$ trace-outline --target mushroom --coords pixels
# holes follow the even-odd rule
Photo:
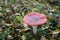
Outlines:
[[[42,24],[46,23],[47,19],[45,15],[37,12],[32,12],[30,13],[25,16],[24,17],[23,19],[24,23],[28,24],[28,25],[32,26],[33,30],[33,34],[37,34],[37,27],[38,25],[42,25]]]
[[[5,5],[9,4],[8,3],[8,0],[5,0]]]

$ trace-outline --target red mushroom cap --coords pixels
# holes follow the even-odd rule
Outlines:
[[[25,16],[24,15],[23,21],[27,24],[31,26],[36,26],[34,25],[38,26],[36,25],[41,25],[45,23],[46,23],[47,20],[45,15],[37,12],[33,12],[31,13],[30,13]]]

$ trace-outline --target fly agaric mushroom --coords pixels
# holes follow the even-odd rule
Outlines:
[[[37,12],[33,12],[31,13],[30,13],[25,16],[24,15],[23,21],[27,24],[31,26],[32,26],[33,30],[33,34],[37,34],[37,27],[38,25],[42,25],[42,24],[46,23],[47,20],[45,15]]]

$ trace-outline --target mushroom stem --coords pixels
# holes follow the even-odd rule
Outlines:
[[[9,0],[5,0],[5,5],[7,5],[7,1]]]
[[[33,30],[33,34],[37,34],[37,26],[32,26]]]

